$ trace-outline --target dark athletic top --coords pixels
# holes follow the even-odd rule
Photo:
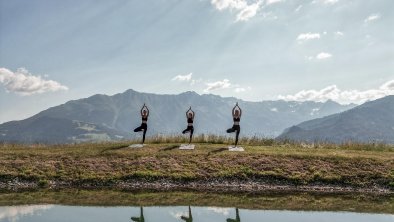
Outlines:
[[[142,123],[145,124],[146,124],[146,123],[148,119],[148,117],[142,117]]]
[[[193,118],[188,118],[187,121],[187,123],[193,123]]]
[[[236,122],[240,122],[240,117],[235,118],[237,117],[233,117],[233,121]]]

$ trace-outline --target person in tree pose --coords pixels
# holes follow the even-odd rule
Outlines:
[[[147,129],[147,123],[149,115],[149,111],[148,107],[144,104],[140,111],[141,115],[142,121],[141,125],[135,129],[134,128],[134,132],[138,132],[143,131],[143,138],[142,143],[143,145],[145,141],[145,137]]]
[[[184,216],[180,216],[182,217],[180,218],[186,222],[193,222],[192,211],[191,213],[191,208],[189,205],[189,216],[188,217]]]
[[[235,219],[229,218],[225,221],[230,222],[240,222],[241,221],[240,218],[239,214],[239,210],[240,209],[236,208],[236,218]]]
[[[141,205],[140,210],[140,217],[131,217],[131,220],[134,222],[144,222],[145,221],[144,218],[143,212],[143,208]]]
[[[194,111],[193,111],[190,106],[190,108],[186,111],[186,116],[188,125],[186,129],[181,132],[184,134],[188,132],[190,133],[189,144],[191,143],[192,138],[194,130],[193,123],[195,115]]]
[[[242,114],[242,110],[238,105],[238,103],[236,103],[236,104],[232,110],[233,122],[234,122],[232,128],[228,129],[227,132],[227,133],[231,133],[235,132],[236,133],[235,146],[236,147],[238,143],[239,136],[240,130],[240,119]]]

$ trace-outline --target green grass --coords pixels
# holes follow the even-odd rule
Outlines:
[[[338,145],[330,144],[302,144],[272,141],[268,139],[254,138],[244,138],[241,142],[246,152],[229,152],[224,149],[232,142],[224,137],[202,135],[195,138],[196,144],[196,149],[192,151],[186,151],[178,150],[176,146],[185,141],[185,137],[158,137],[149,139],[147,146],[141,149],[126,148],[132,141],[113,143],[93,143],[66,145],[47,145],[37,144],[33,145],[7,144],[0,145],[0,182],[6,182],[16,178],[20,180],[37,182],[40,187],[48,187],[51,181],[63,181],[78,184],[89,182],[109,184],[129,180],[145,180],[154,181],[160,179],[165,179],[184,182],[217,179],[255,180],[270,184],[287,185],[329,185],[368,188],[376,187],[394,190],[394,148],[388,145],[378,144],[358,144],[350,143]]]

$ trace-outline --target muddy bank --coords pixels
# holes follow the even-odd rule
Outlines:
[[[393,195],[394,191],[389,188],[376,186],[370,187],[355,187],[339,185],[315,184],[302,185],[270,183],[265,181],[240,180],[222,179],[199,180],[193,181],[178,181],[162,179],[160,180],[135,180],[113,181],[58,181],[54,180],[46,181],[29,181],[16,179],[0,182],[0,190],[4,192],[11,191],[18,191],[46,189],[60,190],[63,189],[117,189],[131,191],[142,191],[146,190],[155,191],[182,191],[237,192],[251,192],[255,193],[276,192],[307,192],[330,193],[367,193],[381,195]]]

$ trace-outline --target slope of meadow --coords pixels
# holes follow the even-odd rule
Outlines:
[[[351,191],[392,192],[394,188],[394,148],[386,145],[369,144],[317,145],[287,144],[278,144],[270,140],[242,140],[246,152],[230,152],[226,150],[226,140],[220,140],[216,138],[215,143],[204,142],[196,144],[196,149],[192,151],[178,150],[176,138],[169,142],[164,139],[152,140],[143,149],[127,148],[130,142],[91,144],[59,145],[33,145],[35,146],[3,144],[0,148],[0,187],[4,189],[36,188],[41,187],[59,188],[66,187],[84,187],[88,188],[107,187],[130,189],[143,189],[166,190],[170,189],[215,190],[245,190],[249,191],[268,190],[309,190],[332,191]]]

